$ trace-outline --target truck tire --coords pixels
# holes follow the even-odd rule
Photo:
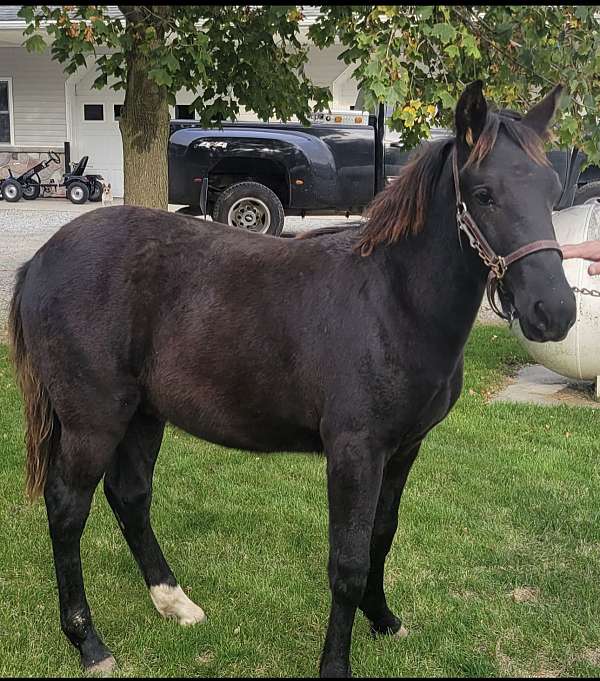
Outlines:
[[[89,199],[89,189],[85,183],[78,181],[72,181],[66,189],[66,197],[73,203],[79,205],[83,204]]]
[[[27,184],[23,185],[22,190],[23,194],[23,198],[27,200],[33,200],[37,199],[40,195],[41,189],[40,184],[36,180],[30,179]]]
[[[231,185],[224,190],[215,203],[212,213],[213,220],[218,222],[264,234],[279,236],[283,230],[285,217],[283,207],[277,195],[270,189],[264,185],[256,182],[247,181]]]
[[[8,202],[17,202],[21,199],[23,195],[23,191],[22,186],[19,182],[13,179],[7,179],[0,186],[0,190],[4,199]]]
[[[596,198],[600,199],[600,181],[594,181],[586,184],[576,190],[573,205],[580,205],[591,199]]]

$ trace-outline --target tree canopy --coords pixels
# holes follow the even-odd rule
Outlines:
[[[167,101],[174,106],[176,93],[184,88],[199,93],[193,104],[203,123],[209,125],[236,116],[241,105],[256,112],[258,116],[267,119],[272,116],[285,119],[297,114],[306,123],[310,99],[319,107],[325,107],[329,93],[326,88],[314,86],[304,73],[308,47],[299,41],[301,10],[293,6],[218,6],[206,5],[118,6],[126,22],[105,6],[23,6],[18,14],[28,22],[25,45],[29,50],[44,51],[47,45],[40,31],[43,21],[52,40],[51,55],[65,66],[66,73],[71,74],[91,60],[98,72],[94,87],[100,89],[110,84],[115,89],[126,89],[128,81],[128,61],[142,55],[151,65],[146,75],[166,92]]]
[[[362,84],[369,105],[384,101],[393,108],[391,123],[411,146],[427,135],[431,125],[450,125],[456,102],[466,83],[476,79],[484,80],[487,95],[503,107],[526,111],[546,91],[559,82],[567,85],[555,127],[558,143],[564,146],[574,144],[584,149],[590,162],[600,163],[600,14],[598,6],[537,6],[533,5],[491,6],[323,6],[321,19],[308,31],[317,46],[328,46],[336,37],[347,47],[340,57],[348,64],[357,62],[356,77]]]

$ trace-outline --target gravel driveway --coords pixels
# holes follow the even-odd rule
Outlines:
[[[4,209],[2,201],[0,205],[0,337],[3,336],[16,270],[20,264],[27,260],[64,224],[75,218],[74,212],[58,211],[54,212],[30,210]]]
[[[0,203],[0,337],[5,337],[5,328],[16,268],[23,262],[29,259],[59,228],[82,213],[97,208],[97,204],[87,204],[81,207],[64,202],[61,206],[57,206],[57,199],[39,200],[31,204],[8,207],[4,202]],[[345,218],[341,216],[310,218],[286,217],[285,231],[304,231],[343,222]],[[484,302],[480,314],[480,321],[489,322],[497,319]],[[354,221],[358,216],[350,216]]]

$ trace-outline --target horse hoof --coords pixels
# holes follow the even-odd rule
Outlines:
[[[179,624],[182,626],[192,626],[196,624],[200,624],[206,622],[206,615],[202,609],[191,601],[192,609],[191,607],[183,614],[178,617]]]
[[[176,619],[181,626],[190,626],[199,623],[205,622],[206,616],[204,612],[201,608],[188,598],[179,585],[173,586],[164,584],[150,587],[150,596],[157,610],[163,617]]]
[[[407,628],[402,625],[399,630],[395,633],[392,635],[396,638],[401,639],[406,638],[409,634],[409,632]]]
[[[376,638],[380,636],[390,636],[398,638],[405,638],[408,634],[408,630],[402,625],[401,620],[392,613],[390,611],[386,616],[381,618],[375,622],[370,622],[370,627],[371,635]]]
[[[86,668],[86,674],[91,676],[100,677],[111,677],[117,665],[115,658],[111,655],[103,660]]]
[[[337,666],[331,667],[325,667],[321,669],[320,674],[320,678],[352,678],[352,671],[350,667],[346,668],[341,668]]]

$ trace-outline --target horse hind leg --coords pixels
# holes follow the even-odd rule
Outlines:
[[[88,673],[106,675],[117,665],[114,658],[95,630],[85,592],[80,555],[80,541],[86,523],[95,489],[105,471],[119,438],[104,434],[70,431],[61,426],[60,431],[53,440],[44,489],[44,495],[54,558],[54,562],[59,594],[60,617],[62,630],[71,642],[79,651],[82,665]]]
[[[117,454],[104,479],[104,488],[106,496],[148,587],[151,599],[159,613],[166,618],[174,618],[183,626],[203,622],[206,618],[203,610],[187,597],[177,582],[164,556],[156,538],[150,520],[150,510],[152,495],[152,481],[155,463],[160,449],[165,423],[138,410],[130,423],[123,439],[118,446]]]

